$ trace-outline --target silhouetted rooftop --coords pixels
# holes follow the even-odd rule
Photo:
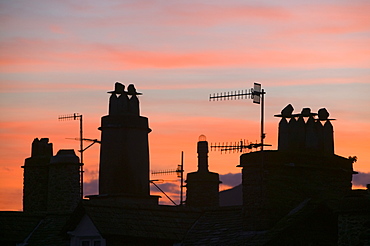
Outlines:
[[[22,242],[24,238],[26,238],[31,231],[37,226],[39,222],[43,217],[42,215],[29,214],[22,212],[4,211],[0,211],[0,238],[2,239],[2,243],[7,242]]]
[[[128,238],[132,237],[153,240],[158,240],[181,241],[184,235],[201,215],[201,210],[187,207],[162,206],[157,206],[137,204],[116,205],[112,203],[108,206],[104,203],[97,201],[90,201],[84,200],[76,210],[69,221],[68,230],[73,230],[86,213],[92,221],[103,237],[107,238],[112,237],[123,237]]]

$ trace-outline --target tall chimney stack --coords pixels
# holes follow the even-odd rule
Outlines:
[[[149,154],[148,135],[151,131],[148,125],[148,118],[140,116],[139,103],[137,95],[142,95],[138,93],[133,85],[128,86],[128,91],[124,91],[125,86],[117,81],[114,91],[110,91],[111,95],[109,101],[109,114],[101,118],[101,132],[100,169],[99,172],[99,195],[114,197],[125,197],[150,198],[149,183]]]
[[[198,171],[190,173],[188,173],[186,182],[187,192],[186,205],[196,207],[212,207],[219,206],[219,174],[208,171],[208,143],[205,136],[201,135],[197,144],[198,162]]]

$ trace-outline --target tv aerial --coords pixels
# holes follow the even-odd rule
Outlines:
[[[80,188],[81,198],[83,198],[83,172],[84,174],[83,167],[84,163],[83,158],[83,152],[89,148],[94,144],[97,143],[101,144],[101,141],[94,139],[83,138],[83,115],[82,115],[78,113],[72,113],[74,114],[60,115],[58,118],[58,120],[62,121],[79,120],[79,126],[80,134],[79,138],[66,138],[80,141],[80,149],[77,151],[80,152],[80,160],[81,164],[80,169],[80,184],[81,182]],[[93,142],[91,144],[84,148],[83,143],[83,141]]]
[[[264,96],[266,93],[262,87],[260,83],[255,82],[254,87],[250,89],[242,90],[227,92],[210,94],[209,99],[210,101],[229,100],[248,99],[252,99],[254,104],[261,104],[261,124],[260,143],[256,143],[246,144],[242,141],[233,145],[232,142],[229,146],[226,142],[226,145],[214,145],[213,148],[217,148],[222,151],[233,150],[237,150],[241,153],[243,149],[250,149],[259,147],[262,152],[265,146],[272,146],[268,144],[264,144],[265,133],[264,132]]]
[[[243,153],[246,151],[244,150],[249,150],[256,149],[261,147],[261,143],[251,143],[245,141],[245,140],[241,140],[238,142],[232,142],[228,143],[228,142],[225,143],[211,144],[211,150],[216,149],[221,151],[222,152],[234,153],[236,152]],[[264,144],[264,146],[272,146],[269,144]]]
[[[177,169],[169,169],[158,171],[151,171],[152,176],[153,175],[168,174],[176,173],[178,178],[180,178],[180,206],[183,205],[184,201],[183,200],[183,190],[184,184],[183,186],[184,180],[184,153],[182,150],[181,155],[181,164],[178,165]],[[155,182],[160,180],[150,180],[150,184],[151,183],[156,186],[156,188],[162,192],[173,204],[177,206],[177,205],[161,188],[154,183]]]
[[[74,114],[60,115],[58,118],[58,120],[63,121],[75,120],[79,120],[80,125],[79,123],[80,136],[79,141],[80,139],[80,151],[79,149],[80,155],[80,163],[81,161],[80,170],[80,184],[81,182],[80,188],[81,198],[83,198],[83,156],[83,117],[81,114],[77,113],[72,113]]]

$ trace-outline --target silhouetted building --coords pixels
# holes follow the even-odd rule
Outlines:
[[[338,245],[370,245],[370,184],[367,185],[367,190],[353,190],[346,196],[342,199],[337,208],[336,212],[338,215]]]
[[[243,169],[243,202],[246,230],[264,230],[269,229],[293,209],[307,199],[324,200],[331,206],[338,203],[342,197],[351,191],[352,170],[352,160],[335,155],[332,151],[324,151],[324,147],[331,144],[333,137],[332,127],[326,128],[330,130],[319,143],[319,131],[324,131],[320,119],[330,123],[327,118],[328,114],[324,118],[318,119],[312,118],[318,114],[311,113],[308,108],[302,110],[300,115],[292,115],[292,106],[288,105],[282,112],[279,127],[279,150],[248,153],[240,156],[240,165]],[[286,125],[286,118],[291,118],[290,122]],[[293,117],[299,117],[296,122]],[[306,123],[304,117],[308,118]]]
[[[201,207],[206,207],[219,206],[219,186],[220,182],[218,173],[210,172],[208,169],[208,143],[204,135],[201,135],[197,144],[198,162],[198,171],[190,173],[188,173],[186,183],[187,192],[186,201],[186,206]]]
[[[80,165],[78,155],[77,157],[73,149],[67,150],[59,150],[57,154],[51,158],[49,166],[48,200],[48,211],[57,212],[64,212],[68,211],[72,212],[77,206],[79,202],[81,197],[80,190]]]
[[[293,107],[289,104],[281,113],[279,127],[279,150],[258,151],[240,155],[240,166],[242,170],[242,185],[222,193],[222,197],[234,196],[243,197],[243,205],[219,207],[219,174],[208,171],[208,144],[204,136],[200,137],[197,147],[198,157],[198,170],[187,175],[187,206],[174,206],[158,205],[158,197],[149,195],[149,178],[148,119],[140,115],[138,95],[133,85],[129,85],[127,93],[122,84],[117,82],[109,100],[109,114],[103,117],[100,129],[102,133],[101,146],[99,195],[80,200],[79,168],[81,163],[73,150],[61,150],[52,157],[52,147],[47,138],[33,140],[31,157],[26,159],[24,167],[24,212],[0,212],[0,245],[102,246],[121,245],[254,245],[370,245],[370,190],[351,190],[351,184],[353,159],[334,155],[333,129],[326,109],[320,109],[317,115],[307,108],[299,114],[293,114]]]
[[[32,144],[31,156],[25,160],[24,171],[24,181],[23,208],[25,212],[33,212],[60,211],[65,212],[74,210],[80,200],[80,174],[79,169],[80,167],[79,158],[75,155],[74,150],[59,150],[56,156],[52,156],[52,145],[47,138],[39,139],[35,138]]]
[[[148,125],[148,118],[139,115],[139,101],[137,97],[140,93],[136,92],[134,85],[128,85],[128,92],[124,91],[124,85],[117,82],[115,85],[115,90],[108,93],[112,94],[109,101],[109,114],[101,118],[101,145],[100,158],[99,181],[99,194],[117,198],[119,197],[127,199],[131,196],[131,200],[150,199],[147,201],[157,203],[158,197],[150,196],[149,191],[149,156],[148,135],[151,131]]]
[[[35,138],[32,143],[31,152],[31,157],[25,159],[25,164],[21,167],[24,168],[23,202],[23,210],[27,212],[47,211],[48,195],[49,169],[50,158],[53,154],[52,144],[50,143],[48,138],[40,138],[42,139]]]

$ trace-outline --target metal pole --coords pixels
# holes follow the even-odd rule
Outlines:
[[[82,199],[83,197],[83,167],[84,163],[83,158],[83,150],[84,152],[83,143],[83,121],[82,117],[84,117],[78,113],[72,113],[74,114],[63,115],[58,117],[59,120],[77,120],[77,118],[80,122],[80,139],[79,137],[80,143],[80,149],[78,150],[80,153],[80,166],[79,170],[80,174],[80,195]],[[91,145],[86,148],[86,149],[91,146]]]
[[[156,186],[156,188],[162,192],[176,207],[177,204],[162,190],[157,184],[153,183],[155,182],[151,180],[148,181],[150,182],[154,185]]]
[[[183,179],[184,181],[183,176],[184,170],[183,165],[184,157],[184,153],[182,150],[181,155],[181,182],[180,186],[181,184],[180,191],[180,206],[184,205],[183,204]]]
[[[264,133],[264,89],[262,89],[261,94],[261,151],[263,151],[264,147],[264,136],[265,138]]]
[[[83,164],[84,166],[83,157],[83,122],[82,115],[78,116],[80,117],[80,154],[81,158],[80,175],[81,183],[80,187],[81,189],[80,194],[81,192],[81,198],[83,198]]]

